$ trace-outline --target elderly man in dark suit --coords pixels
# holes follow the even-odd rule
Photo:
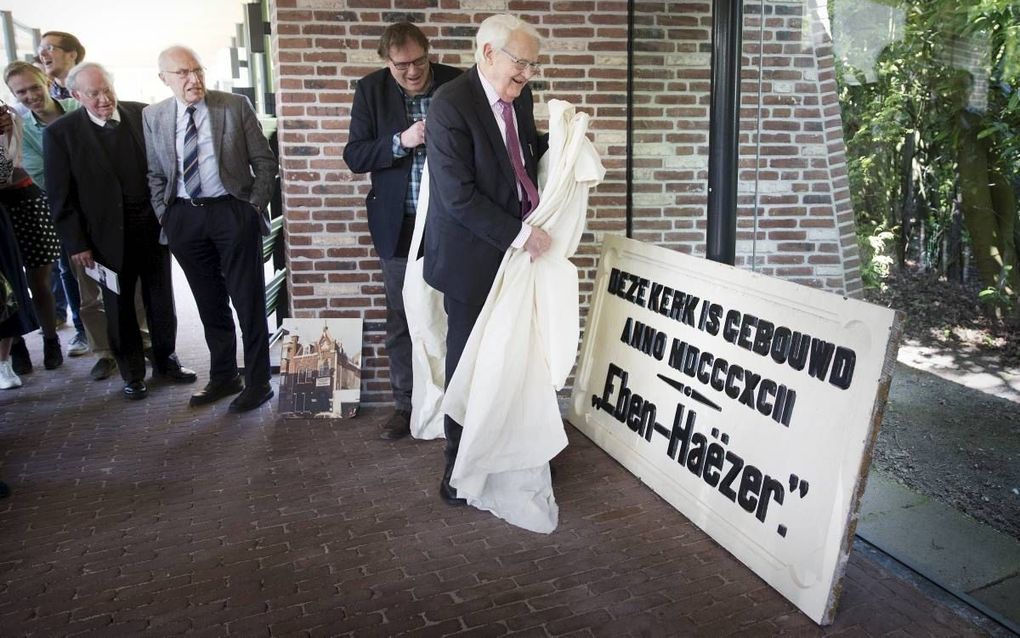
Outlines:
[[[197,379],[195,372],[182,367],[174,353],[177,324],[174,305],[169,251],[159,243],[160,230],[148,198],[145,150],[142,134],[142,103],[118,102],[110,77],[100,64],[83,63],[70,70],[66,84],[83,108],[65,115],[48,125],[44,132],[44,170],[51,209],[59,233],[74,263],[91,268],[97,262],[118,273],[119,295],[104,289],[103,299],[110,343],[125,385],[122,391],[127,399],[143,399],[146,395],[144,350],[134,305],[135,287],[139,279],[150,332],[156,373],[176,382],[192,383]]]
[[[408,21],[389,25],[381,36],[377,51],[387,66],[358,80],[353,103],[348,141],[343,158],[354,173],[371,172],[372,187],[366,200],[369,229],[382,266],[387,307],[386,338],[385,344],[389,361],[391,386],[395,404],[395,412],[384,426],[380,437],[391,440],[409,435],[412,383],[411,344],[402,293],[423,168],[426,157],[425,121],[435,89],[462,73],[458,69],[429,61],[429,42],[418,27]]]
[[[440,89],[432,103],[425,130],[429,142],[430,190],[429,211],[426,225],[424,276],[429,284],[443,293],[448,318],[446,380],[451,378],[504,255],[511,246],[527,250],[535,260],[548,250],[551,240],[545,232],[523,221],[538,204],[537,163],[545,142],[537,133],[529,80],[539,69],[540,38],[533,27],[511,15],[495,15],[482,22],[476,37],[475,66]],[[440,497],[451,506],[464,504],[449,483],[461,435],[461,426],[447,416],[445,422],[446,443],[446,469],[440,487]]]
[[[189,400],[192,406],[203,405],[240,392],[228,407],[232,413],[253,410],[272,398],[261,237],[270,231],[267,207],[275,186],[278,165],[251,105],[245,97],[204,89],[204,70],[193,50],[175,45],[159,55],[160,76],[175,96],[146,108],[143,113],[152,205],[171,249],[185,273],[197,303],[211,357],[208,385]],[[235,326],[228,301],[233,303],[242,331],[245,369],[243,381],[237,371]]]

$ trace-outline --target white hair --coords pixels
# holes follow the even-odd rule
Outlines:
[[[101,64],[94,62],[83,62],[76,65],[69,71],[65,81],[65,85],[68,90],[73,91],[78,90],[77,81],[79,75],[83,72],[92,69],[98,71],[110,86],[113,86],[113,78],[110,74]]]
[[[496,49],[504,48],[514,31],[520,31],[533,38],[540,43],[542,38],[534,27],[513,15],[505,14],[498,14],[489,17],[482,22],[476,36],[475,62],[481,64],[484,60],[484,46],[487,44]]]
[[[198,54],[191,48],[181,45],[174,45],[162,51],[158,57],[158,66],[161,73],[168,70],[166,67],[171,56],[178,53],[185,53],[191,57],[197,62],[201,64]]]

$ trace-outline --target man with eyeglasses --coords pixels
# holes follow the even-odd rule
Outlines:
[[[232,413],[256,409],[272,397],[261,236],[270,233],[268,207],[275,185],[277,162],[250,102],[243,96],[205,89],[204,71],[194,50],[175,45],[159,54],[159,76],[174,94],[171,98],[145,108],[143,114],[152,205],[166,241],[184,271],[196,300],[211,358],[208,385],[189,399],[192,406],[204,405],[240,392],[228,408]],[[243,337],[244,377],[239,376],[236,357],[236,334],[230,303],[237,313]]]
[[[23,146],[24,166],[37,186],[45,192],[46,188],[43,154],[43,135],[47,125],[55,121],[66,113],[78,109],[80,105],[74,98],[58,99],[50,97],[47,87],[51,85],[44,71],[26,62],[14,61],[3,72],[8,87],[27,111],[23,121]],[[60,259],[62,279],[67,274],[71,280],[62,282],[77,333],[70,343],[69,356],[80,356],[92,350],[97,359],[89,374],[95,381],[106,379],[117,371],[117,365],[107,335],[107,320],[103,306],[102,289],[95,280],[88,276],[81,266],[71,263],[66,249],[62,245]],[[135,297],[136,313],[147,355],[151,352],[151,344],[140,286]]]
[[[426,150],[425,122],[435,89],[461,74],[459,69],[429,61],[429,42],[415,24],[400,22],[386,27],[376,50],[388,66],[364,77],[357,83],[352,109],[348,142],[344,150],[344,159],[354,173],[370,172],[372,185],[366,200],[369,229],[382,266],[387,313],[385,346],[389,360],[391,387],[395,405],[394,413],[384,426],[380,437],[392,441],[410,434],[412,380],[411,343],[402,294]]]
[[[535,28],[512,15],[494,15],[482,22],[476,37],[475,66],[442,88],[434,98],[425,130],[430,145],[430,174],[429,209],[425,231],[424,276],[427,283],[443,293],[448,320],[445,382],[449,384],[473,327],[481,311],[505,252],[511,247],[526,250],[534,261],[547,251],[551,242],[547,233],[524,222],[528,214],[538,205],[537,166],[548,140],[538,135],[533,112],[533,97],[528,83],[539,69],[540,38]],[[448,505],[465,505],[450,483],[462,431],[461,425],[446,415],[444,425],[446,437],[446,466],[439,495]]]
[[[182,366],[175,353],[177,323],[174,304],[170,254],[159,242],[160,229],[149,201],[141,102],[118,102],[110,75],[98,64],[88,62],[75,66],[66,77],[69,90],[82,107],[48,124],[43,133],[43,158],[48,197],[55,225],[75,264],[88,269],[100,264],[118,273],[119,291],[106,289],[102,292],[109,340],[124,382],[123,397],[133,400],[144,399],[149,391],[144,381],[146,370],[143,344],[134,303],[136,286],[140,280],[155,364],[154,374],[176,383],[193,383],[197,378],[195,372]]]
[[[95,314],[101,306],[99,287],[89,283],[84,284],[88,290],[81,290],[68,256],[66,248],[62,246],[58,261],[58,267],[53,273],[51,288],[56,304],[58,319],[66,319],[69,310],[77,334],[72,340],[68,352],[69,356],[80,356],[87,352],[89,347],[81,317],[82,298],[85,297],[85,314]],[[48,91],[54,100],[71,100],[71,94],[65,84],[68,73],[76,65],[84,61],[85,49],[77,37],[70,33],[59,31],[48,31],[41,36],[39,46],[36,52],[39,64],[49,80]],[[105,378],[113,372],[112,358],[102,356],[97,363],[96,377]],[[105,337],[99,337],[101,344],[105,342]],[[23,344],[17,347],[17,352],[23,348]],[[147,339],[147,328],[144,333]]]
[[[77,37],[70,33],[59,31],[50,31],[42,34],[37,54],[44,71],[51,81],[50,88],[50,95],[56,99],[66,99],[71,97],[70,91],[66,85],[66,79],[70,71],[74,66],[83,62],[85,55],[85,49]]]

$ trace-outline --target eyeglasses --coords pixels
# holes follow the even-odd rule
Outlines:
[[[71,50],[61,46],[49,43],[38,46],[37,53],[44,53],[42,52],[52,53],[54,50],[69,51]]]
[[[204,67],[197,67],[190,69],[181,69],[170,71],[165,71],[165,73],[172,74],[181,80],[185,80],[192,74],[199,78],[204,76]]]
[[[81,91],[81,94],[90,100],[97,100],[103,97],[110,99],[116,97],[112,88],[102,88],[100,89],[96,89]]]
[[[419,69],[425,67],[429,62],[427,54],[417,59],[409,62],[394,62],[391,58],[390,62],[398,71],[407,71],[410,67],[412,65]]]
[[[533,73],[541,73],[541,64],[537,62],[533,62],[525,59],[519,58],[509,52],[505,49],[501,47],[500,51],[506,55],[511,59],[518,70],[522,72],[529,69]]]

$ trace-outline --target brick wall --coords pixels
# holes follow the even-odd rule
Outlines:
[[[386,362],[382,348],[384,303],[381,274],[368,232],[363,204],[368,178],[351,174],[342,161],[354,80],[382,65],[375,53],[378,36],[389,22],[406,17],[423,27],[438,61],[465,68],[473,62],[473,37],[479,22],[493,13],[511,12],[526,18],[543,34],[543,75],[533,81],[539,99],[564,98],[593,115],[591,134],[607,169],[606,179],[592,196],[587,229],[575,260],[581,271],[583,304],[587,304],[603,235],[625,232],[627,2],[619,1],[438,0],[275,0],[271,14],[292,305],[295,316],[363,317],[365,321],[365,366],[361,398],[368,403],[388,400]],[[743,95],[738,233],[738,264],[764,273],[838,292],[857,293],[860,283],[831,54],[818,12],[824,12],[824,0],[768,0],[765,8],[764,55],[760,138],[758,132],[758,2],[746,5]],[[704,254],[711,20],[707,2],[638,2],[635,56],[633,209],[635,238],[696,254]],[[755,160],[760,142],[758,214],[755,220]],[[541,124],[546,112],[541,102],[536,112]]]
[[[825,33],[827,18],[823,2],[812,0],[767,0],[763,31],[759,2],[745,3],[741,130],[739,152],[737,265],[780,278],[841,293],[859,294],[861,287],[831,49]],[[705,252],[711,40],[710,2],[671,3],[637,3],[635,42],[634,226],[636,238],[702,256]],[[759,96],[759,50],[762,54]]]

